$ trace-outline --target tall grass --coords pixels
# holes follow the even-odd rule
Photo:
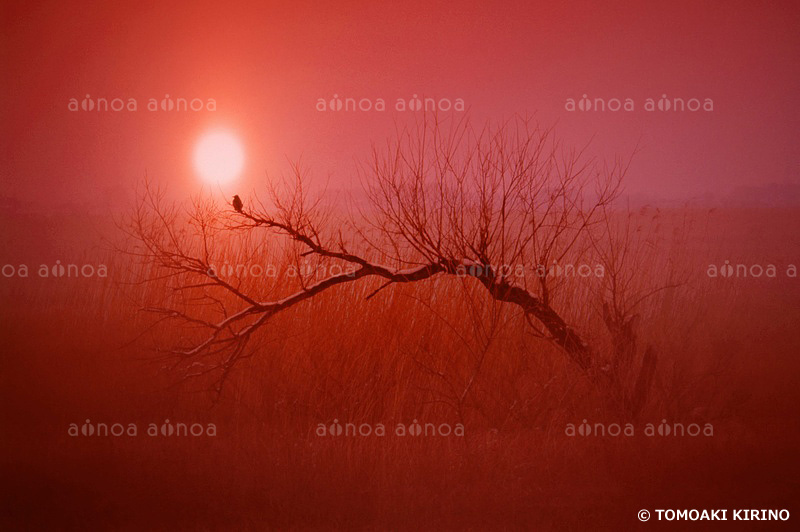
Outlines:
[[[206,381],[172,371],[155,349],[199,338],[199,331],[189,327],[147,328],[153,319],[141,307],[187,302],[165,281],[140,284],[140,280],[158,272],[117,251],[78,257],[74,262],[107,263],[109,279],[9,280],[3,284],[4,345],[8,352],[5,389],[29,409],[5,416],[9,434],[37,434],[7,445],[11,479],[28,479],[26,490],[44,496],[43,487],[61,481],[64,495],[36,518],[44,520],[54,511],[77,516],[75,523],[107,522],[103,513],[84,514],[75,501],[100,499],[121,527],[170,522],[172,527],[276,528],[562,528],[585,526],[601,519],[629,523],[636,508],[686,501],[700,506],[714,496],[754,505],[754,495],[732,477],[730,464],[771,448],[774,461],[791,454],[797,426],[786,421],[796,396],[787,355],[796,352],[797,286],[786,280],[714,280],[704,275],[707,264],[724,259],[764,261],[764,231],[731,245],[721,230],[731,220],[704,222],[685,240],[679,228],[685,212],[636,214],[654,239],[640,257],[642,284],[688,272],[685,285],[656,293],[641,306],[640,338],[656,346],[659,357],[655,383],[642,414],[642,422],[713,422],[716,436],[704,439],[578,438],[565,436],[566,423],[628,421],[605,409],[601,394],[558,348],[535,336],[517,309],[494,302],[470,279],[440,277],[421,283],[390,287],[366,299],[380,284],[369,279],[337,287],[274,317],[257,336],[254,355],[237,366],[217,402]],[[178,441],[68,439],[66,425],[86,419],[148,423],[165,419],[218,423],[219,437]],[[334,421],[386,425],[388,431],[398,423],[464,424],[465,437],[317,437],[317,426]],[[221,240],[216,251],[220,263],[274,264],[284,273],[293,255],[274,242],[253,237],[251,241]],[[591,289],[570,281],[560,292],[571,321],[600,346],[606,334]],[[297,290],[296,279],[242,276],[234,281],[265,300]],[[773,506],[794,492],[746,468],[750,486]],[[776,227],[776,214],[755,214],[749,223]],[[217,317],[215,308],[196,309],[206,318]]]

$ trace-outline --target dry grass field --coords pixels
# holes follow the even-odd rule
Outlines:
[[[326,529],[576,529],[635,526],[639,508],[711,507],[791,508],[797,498],[797,388],[800,284],[784,272],[800,250],[794,227],[798,212],[774,210],[642,210],[634,216],[648,230],[659,228],[641,265],[647,278],[685,272],[685,283],[648,299],[641,309],[640,337],[655,346],[659,355],[654,383],[637,421],[608,409],[600,391],[558,349],[531,334],[518,310],[487,299],[472,279],[447,277],[387,288],[371,299],[364,299],[381,283],[367,279],[335,288],[275,316],[256,337],[254,355],[235,366],[220,394],[210,390],[213,380],[171,370],[156,350],[195,333],[186,328],[146,328],[153,318],[138,309],[174,296],[166,284],[132,284],[144,274],[135,258],[116,251],[100,237],[118,237],[110,221],[85,220],[82,233],[56,219],[9,220],[2,238],[8,264],[29,263],[29,278],[1,278],[3,374],[2,441],[6,497],[5,529],[60,523],[76,529]],[[38,267],[56,262],[107,265],[108,277],[39,277]],[[708,265],[775,264],[777,277],[708,277]],[[167,422],[215,426],[215,435],[147,436],[146,427]],[[588,338],[603,336],[598,310],[579,294],[569,294]],[[70,435],[70,423],[81,427],[87,422],[138,426],[137,436]],[[289,278],[242,276],[238,279],[265,296],[285,296],[292,288]],[[713,425],[713,435],[646,435],[645,424]],[[632,423],[634,435],[568,435],[568,423],[579,428],[585,419],[590,426]],[[245,260],[285,270],[284,256],[275,248],[261,246]],[[220,252],[231,265],[242,260],[232,243]],[[12,245],[31,227],[36,235],[14,253]],[[440,425],[463,426],[463,436],[439,434]],[[351,432],[335,435],[334,419]],[[431,430],[415,436],[414,423]],[[373,432],[380,423],[387,429],[382,437]],[[407,428],[406,435],[396,435],[397,423]]]

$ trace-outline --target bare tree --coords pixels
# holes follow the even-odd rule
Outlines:
[[[163,193],[148,185],[141,194],[129,227],[138,244],[134,251],[149,265],[147,283],[171,281],[173,296],[162,305],[146,308],[166,321],[176,321],[196,329],[184,344],[171,346],[166,354],[189,375],[214,372],[219,390],[236,362],[254,353],[248,346],[256,333],[275,315],[331,288],[373,277],[383,282],[366,297],[370,299],[394,284],[422,282],[440,276],[458,276],[480,284],[489,298],[519,308],[536,334],[558,346],[581,370],[601,380],[597,349],[571,320],[587,320],[585,298],[591,293],[602,295],[600,288],[564,290],[566,284],[583,282],[583,278],[559,274],[559,268],[602,259],[618,276],[623,264],[604,251],[607,239],[617,237],[607,226],[611,204],[618,196],[628,162],[603,163],[578,150],[562,147],[551,131],[523,118],[475,130],[467,121],[449,121],[427,116],[412,128],[398,130],[396,137],[381,148],[374,148],[371,159],[358,170],[365,194],[356,200],[349,217],[341,218],[308,193],[306,177],[297,165],[289,178],[271,188],[269,205],[254,197],[223,211],[210,202],[196,199],[187,212],[165,201]],[[294,288],[288,282],[280,294],[264,294],[267,287],[220,275],[215,264],[233,236],[250,244],[242,249],[260,245],[259,234],[280,236],[296,262],[311,259],[326,264],[328,275],[300,275]],[[620,360],[629,366],[635,342],[627,341],[622,330],[633,325],[614,298],[606,306],[606,321],[618,344]]]

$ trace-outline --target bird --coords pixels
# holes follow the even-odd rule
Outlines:
[[[242,213],[243,203],[242,201],[238,195],[234,195],[233,198],[232,205],[236,212]]]

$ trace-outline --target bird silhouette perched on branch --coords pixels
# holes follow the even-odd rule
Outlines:
[[[242,211],[243,206],[243,202],[242,201],[238,195],[234,195],[233,198],[232,205],[236,212],[241,213]]]

